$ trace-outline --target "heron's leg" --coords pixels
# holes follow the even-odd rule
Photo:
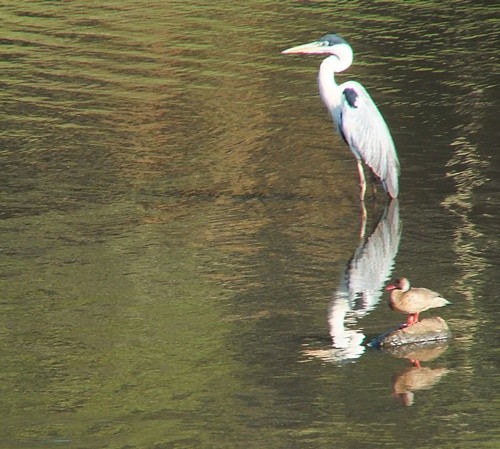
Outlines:
[[[376,180],[372,177],[371,181],[372,181],[371,185],[372,189],[372,199],[375,199],[376,197],[377,188],[376,184]]]
[[[364,201],[361,201],[361,214],[360,233],[360,240],[363,240],[365,236],[366,231],[367,213]]]
[[[379,182],[379,177],[372,171],[374,170],[370,170],[370,183],[371,187],[372,199],[374,200],[376,199],[377,185],[378,180]]]
[[[366,190],[366,184],[363,167],[362,163],[360,159],[357,159],[357,166],[359,175],[360,187],[360,199],[363,203]]]

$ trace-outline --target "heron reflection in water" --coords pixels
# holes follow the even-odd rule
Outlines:
[[[355,327],[357,321],[374,309],[381,299],[385,282],[391,276],[399,246],[401,231],[399,215],[399,204],[397,200],[392,200],[386,207],[373,231],[367,238],[363,238],[347,265],[339,286],[333,297],[329,311],[328,319],[332,343],[332,347],[328,352],[328,357],[331,361],[344,362],[358,358],[365,352],[365,347],[362,343],[365,337],[362,330]],[[362,228],[366,225],[363,219],[361,224]]]
[[[321,63],[318,79],[320,95],[332,117],[337,129],[344,140],[349,146],[356,159],[360,185],[360,198],[363,203],[366,189],[366,184],[363,167],[363,161],[380,180],[384,189],[391,198],[396,198],[399,192],[398,181],[400,166],[394,143],[386,123],[374,102],[366,90],[360,83],[353,81],[348,81],[340,85],[336,84],[334,75],[347,69],[353,62],[353,52],[349,44],[342,38],[334,34],[324,36],[317,41],[287,49],[281,53],[288,54],[307,54],[330,55]],[[363,206],[363,212],[366,216],[366,211]]]

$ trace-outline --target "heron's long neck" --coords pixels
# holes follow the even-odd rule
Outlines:
[[[341,97],[341,93],[339,87],[335,81],[334,75],[337,70],[339,61],[338,56],[330,56],[324,60],[321,64],[318,77],[318,81],[320,94],[322,100],[330,112],[333,113],[334,108],[340,105]]]

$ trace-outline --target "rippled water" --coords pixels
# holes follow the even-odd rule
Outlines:
[[[498,442],[498,409],[493,398],[498,386],[498,353],[495,340],[498,292],[498,166],[495,78],[499,25],[491,2],[464,1],[366,2],[269,2],[86,1],[10,1],[2,3],[1,72],[2,99],[1,200],[0,393],[2,399],[0,447],[235,448],[407,448],[491,448]],[[402,162],[401,196],[386,209],[383,196],[367,207],[366,240],[361,240],[356,163],[330,123],[316,92],[317,57],[285,57],[280,50],[316,39],[327,32],[336,32],[347,38],[355,50],[355,63],[339,80],[357,79],[369,89],[389,124]],[[419,353],[421,368],[409,364],[414,353],[371,351],[362,344],[405,319],[389,310],[382,289],[389,277],[402,276],[440,292],[455,305],[438,311],[452,329],[453,341]],[[358,287],[366,279],[371,287]]]

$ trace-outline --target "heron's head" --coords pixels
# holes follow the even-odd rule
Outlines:
[[[339,36],[335,34],[328,34],[316,41],[290,48],[281,52],[284,54],[306,54],[329,55],[336,56],[339,62],[339,66],[336,70],[337,72],[344,70],[351,65],[353,58],[353,53],[349,44]]]

